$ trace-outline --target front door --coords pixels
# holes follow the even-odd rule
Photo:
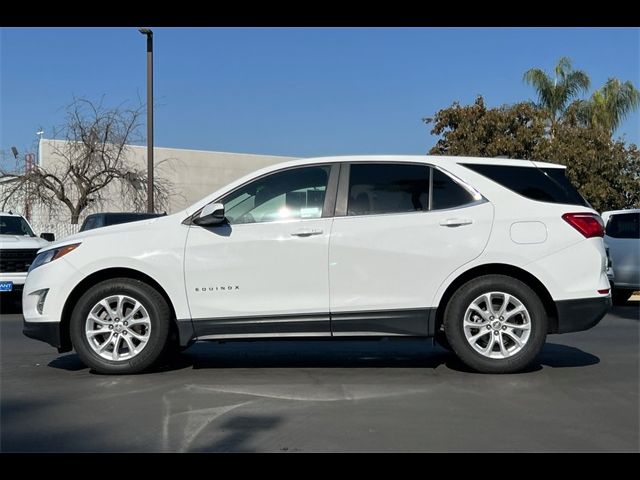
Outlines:
[[[436,289],[451,273],[480,254],[487,242],[492,224],[493,206],[443,172],[424,164],[376,163],[353,163],[341,177],[330,248],[330,292],[333,335],[431,335],[430,319]]]
[[[185,277],[190,310],[196,332],[200,338],[330,335],[329,314],[328,248],[333,218],[333,200],[327,193],[331,181],[337,183],[337,171],[331,176],[332,165],[313,165],[282,170],[257,179],[233,191],[217,201],[224,204],[227,223],[212,227],[189,226],[185,255]]]

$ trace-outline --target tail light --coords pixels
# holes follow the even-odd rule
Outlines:
[[[599,215],[590,213],[584,213],[567,213],[561,216],[563,219],[582,234],[585,238],[604,237],[604,224]]]

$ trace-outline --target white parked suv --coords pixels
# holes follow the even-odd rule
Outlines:
[[[605,226],[604,242],[609,251],[612,267],[612,278],[610,277],[612,288],[612,296],[614,304],[624,304],[634,292],[640,290],[640,209],[628,209],[604,212],[602,216]]]
[[[521,160],[426,156],[356,156],[305,159],[268,167],[238,180],[178,213],[144,221],[82,232],[42,250],[30,269],[23,296],[24,333],[65,351],[74,348],[85,364],[102,373],[132,373],[150,368],[176,346],[186,347],[196,340],[322,337],[433,337],[455,352],[467,365],[481,372],[503,373],[521,370],[534,360],[549,334],[585,330],[597,324],[611,305],[602,220],[564,176],[564,166]]]
[[[21,292],[27,276],[27,272],[38,251],[49,244],[48,240],[37,237],[28,221],[20,215],[9,212],[0,212],[0,296],[15,292]],[[46,233],[42,236],[48,239],[53,239],[53,234]]]

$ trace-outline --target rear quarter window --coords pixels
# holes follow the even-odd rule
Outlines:
[[[464,164],[464,166],[527,198],[543,202],[579,205],[591,208],[591,206],[565,176],[565,168],[543,168],[500,165],[470,164]]]

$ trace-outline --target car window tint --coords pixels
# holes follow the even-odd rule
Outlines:
[[[30,236],[35,236],[35,235],[27,223],[23,218],[19,217],[5,216],[0,216],[0,234],[7,235]]]
[[[350,168],[347,216],[411,212],[428,210],[429,167],[425,165],[387,164],[369,164],[353,163]]]
[[[90,230],[98,227],[98,218],[96,217],[90,217],[86,218],[81,228],[81,231]]]
[[[432,204],[431,209],[445,209],[463,206],[474,201],[472,194],[446,174],[434,168],[433,171],[433,185]]]
[[[489,178],[497,183],[530,199],[550,203],[560,203],[586,206],[591,207],[588,203],[565,176],[565,168],[541,168],[522,166],[471,164],[463,164],[468,168]]]
[[[614,238],[635,239],[640,239],[640,212],[636,213],[615,214],[610,217],[607,223],[606,230],[607,235]]]
[[[321,218],[326,190],[331,166],[313,166],[286,170],[272,174],[254,181],[229,194],[220,200],[225,206],[225,216],[230,224],[259,223],[290,219]]]

